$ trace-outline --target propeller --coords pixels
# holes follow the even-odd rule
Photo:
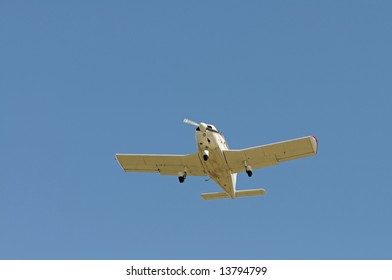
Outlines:
[[[220,133],[220,132],[214,129],[209,125],[208,125],[205,123],[197,123],[193,121],[186,118],[182,121],[185,123],[199,128],[200,131],[205,132],[207,130],[213,132]]]
[[[199,127],[200,124],[190,120],[186,118],[183,120],[184,123],[198,127]]]
[[[203,123],[197,123],[188,119],[185,118],[183,122],[190,125],[195,126],[196,126],[200,131],[205,132],[207,129],[208,131],[207,124]]]

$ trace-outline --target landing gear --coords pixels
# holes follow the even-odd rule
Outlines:
[[[186,172],[179,172],[179,177],[178,178],[180,183],[184,183],[184,182],[186,178],[186,174],[187,176]]]
[[[204,150],[203,155],[204,162],[205,161],[207,161],[209,157],[209,151],[208,150]]]
[[[252,171],[252,167],[248,165],[247,164],[245,160],[245,164],[246,172],[248,176],[248,177],[252,177],[253,173]]]

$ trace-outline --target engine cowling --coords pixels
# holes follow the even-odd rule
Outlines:
[[[205,132],[207,128],[207,124],[203,123],[200,123],[199,128],[200,131]]]

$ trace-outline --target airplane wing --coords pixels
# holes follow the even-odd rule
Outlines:
[[[200,160],[199,156],[195,153],[196,154],[184,155],[154,155],[132,154],[116,154],[116,158],[119,163],[125,172],[146,172],[159,173],[163,175],[178,175],[179,172],[184,172],[186,167],[187,176],[205,176],[206,173]]]
[[[312,136],[306,137],[260,146],[239,150],[226,150],[224,153],[227,163],[232,173],[245,172],[245,160],[247,165],[252,167],[254,169],[270,166],[286,161],[314,155],[317,153],[317,149],[318,143],[316,137]]]

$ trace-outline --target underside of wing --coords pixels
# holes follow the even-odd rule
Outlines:
[[[301,138],[275,143],[267,145],[259,146],[241,150],[231,150],[223,151],[228,165],[232,173],[244,172],[246,169],[246,165],[250,166],[254,169],[270,166],[286,161],[314,155],[317,153],[317,149],[318,143],[316,137],[312,136]]]
[[[177,175],[181,172],[186,171],[187,176],[203,176],[206,174],[203,167],[198,154],[182,155],[154,155],[132,154],[116,154],[116,159],[119,163],[125,172],[146,172],[159,173],[163,175]]]

